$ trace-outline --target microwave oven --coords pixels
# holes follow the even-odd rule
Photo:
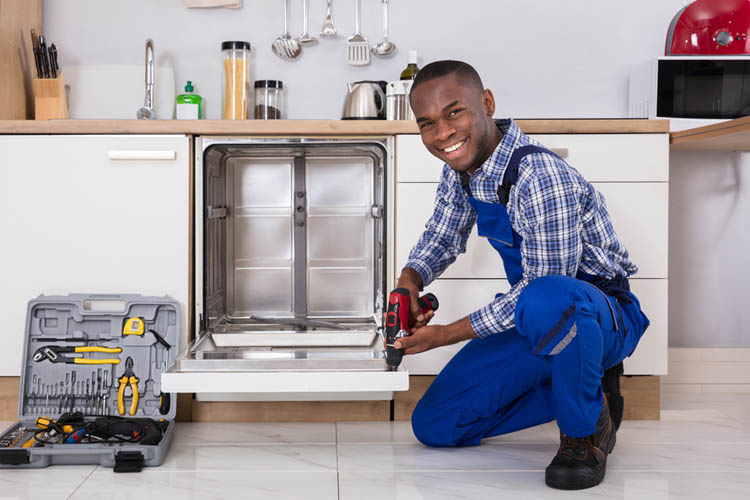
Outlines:
[[[629,92],[629,117],[634,118],[655,118],[670,119],[673,123],[686,123],[685,128],[709,124],[750,115],[750,56],[667,56],[652,60],[635,69],[630,75]]]

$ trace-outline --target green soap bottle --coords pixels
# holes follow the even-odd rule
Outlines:
[[[176,102],[175,115],[176,119],[202,119],[202,97],[194,92],[194,89],[191,81],[188,81],[184,89],[186,93],[178,95],[176,98]]]

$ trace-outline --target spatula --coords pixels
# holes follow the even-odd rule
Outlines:
[[[370,51],[367,39],[360,34],[361,0],[355,0],[355,31],[353,35],[347,39],[347,64],[355,66],[366,65],[370,63]]]

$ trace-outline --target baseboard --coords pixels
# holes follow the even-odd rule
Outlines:
[[[196,402],[190,394],[179,394],[176,420],[190,422],[283,422],[366,421],[388,421],[391,417],[391,401],[308,401],[274,402]],[[660,411],[660,391],[659,376],[627,376],[622,378],[622,391],[626,401],[624,418],[630,420],[658,420]],[[393,406],[393,419],[398,420],[409,420],[414,408],[435,377],[431,376],[410,376],[410,390],[394,393]],[[18,377],[0,377],[0,421],[15,421],[18,417]]]
[[[679,348],[673,347],[668,350],[668,375],[662,378],[662,391],[667,392],[750,392],[750,348],[741,347],[715,348]]]
[[[660,420],[660,403],[661,399],[659,376],[624,376],[621,380],[621,388],[625,403],[623,419],[628,420]],[[434,376],[410,376],[410,390],[394,393],[394,420],[410,420],[415,406],[434,379]]]

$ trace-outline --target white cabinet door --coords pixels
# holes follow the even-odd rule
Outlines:
[[[185,136],[0,136],[0,149],[3,153],[0,193],[0,232],[4,241],[0,245],[0,314],[4,318],[0,333],[3,345],[0,355],[0,375],[17,376],[20,371],[27,301],[41,294],[96,293],[137,293],[147,295],[169,295],[180,302],[182,317],[182,339],[186,338],[188,299],[189,202],[189,139]]]
[[[625,375],[667,375],[668,345],[668,279],[632,279],[630,283],[632,292],[638,297],[642,310],[650,320],[650,325],[641,339],[636,350],[631,357],[626,359],[624,363]]]
[[[669,146],[669,134],[551,134],[530,136],[561,156],[590,182],[668,182]],[[398,135],[397,140],[397,182],[435,182],[439,181],[444,163],[428,152],[422,143],[419,135]]]
[[[634,279],[630,281],[632,291],[639,299],[642,309],[651,322],[633,355],[624,361],[625,375],[665,375],[667,368],[667,279]],[[466,316],[492,301],[496,293],[505,292],[510,288],[507,280],[483,280],[438,279],[424,290],[434,293],[441,303],[433,322],[437,324],[447,324]],[[411,375],[436,375],[466,342],[443,347],[415,355],[405,356],[403,364]]]
[[[669,148],[669,134],[565,134],[531,135],[532,138],[564,157],[565,161],[580,172],[590,182],[668,182]]]
[[[668,220],[668,183],[623,183],[593,183],[594,187],[604,195],[615,230],[629,252],[631,260],[639,267],[638,278],[667,278]],[[426,222],[432,214],[437,183],[398,183],[396,189],[397,208],[396,235],[396,272],[399,273],[407,261],[409,253],[423,231]],[[475,226],[467,243],[467,252],[459,256],[456,261],[441,277],[446,278],[505,278],[504,268],[498,255],[485,239],[477,236]]]

